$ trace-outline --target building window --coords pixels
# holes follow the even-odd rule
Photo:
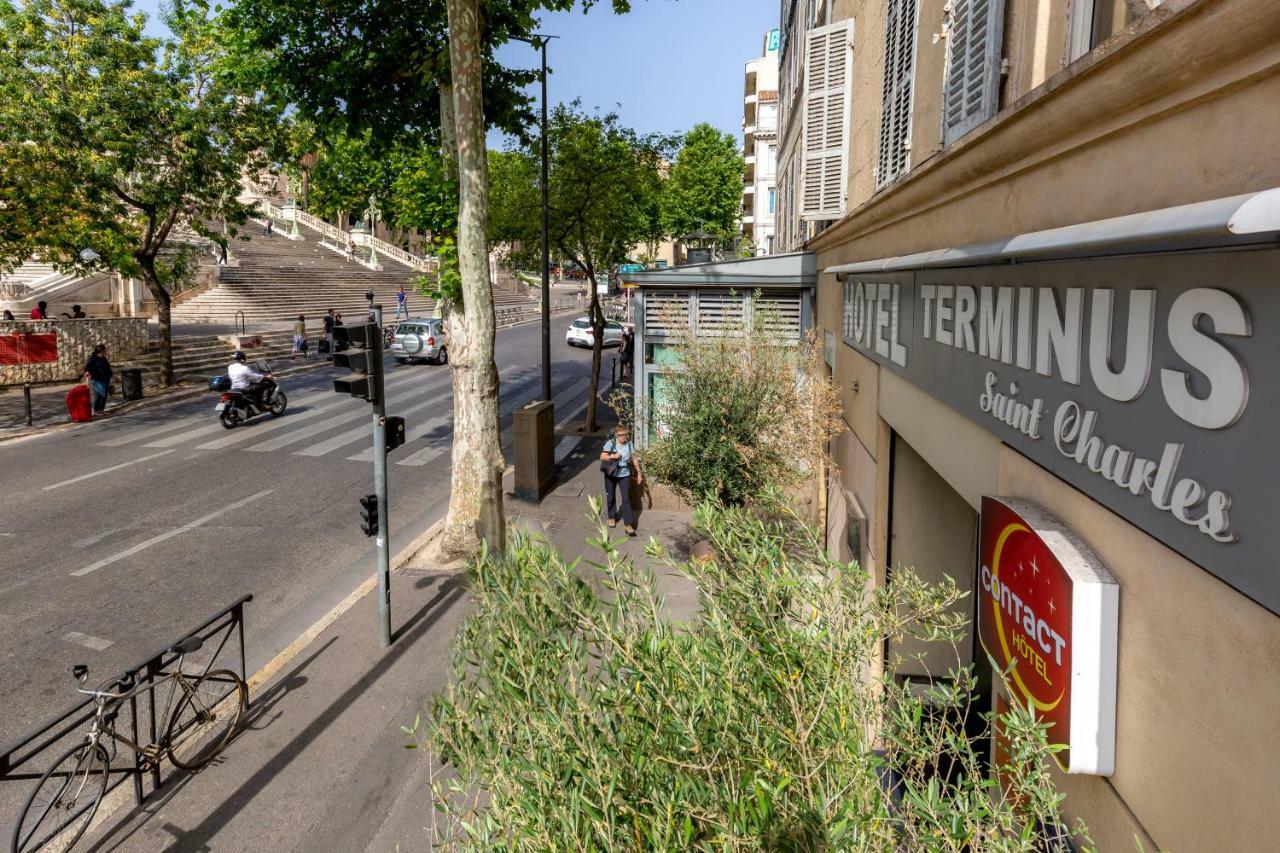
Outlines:
[[[882,107],[876,186],[879,190],[908,171],[910,164],[911,118],[918,9],[917,0],[887,0],[885,55]]]
[[[775,188],[768,188],[768,213],[771,215],[775,213],[775,195],[776,191]]]
[[[807,220],[831,220],[841,218],[845,212],[845,190],[847,182],[848,132],[851,95],[852,21],[844,21],[833,25],[812,30],[808,35],[805,75],[803,131],[803,163],[801,175],[801,217]]]
[[[947,146],[995,114],[998,104],[1004,11],[1004,0],[952,0],[947,22],[947,56],[943,95],[943,143]]]
[[[1165,0],[1074,0],[1072,7],[1071,42],[1071,60],[1079,58],[1162,4]]]

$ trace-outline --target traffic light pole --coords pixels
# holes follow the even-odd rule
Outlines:
[[[370,377],[373,394],[373,456],[374,490],[377,498],[379,525],[376,541],[379,596],[379,616],[381,645],[385,648],[391,646],[390,600],[389,515],[387,477],[386,420],[385,408],[382,321],[382,306],[372,305],[370,311],[375,333],[370,350]]]

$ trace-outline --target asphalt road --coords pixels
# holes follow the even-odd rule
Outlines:
[[[246,615],[249,672],[268,660],[372,574],[374,542],[360,532],[358,497],[372,491],[370,410],[366,403],[332,393],[332,367],[281,380],[291,403],[285,417],[259,418],[228,432],[215,419],[212,395],[0,445],[0,684],[4,713],[0,714],[0,748],[76,698],[67,666],[89,663],[92,682],[107,678],[184,636],[185,632],[245,593],[255,595]],[[393,554],[444,513],[448,503],[452,397],[448,367],[403,364],[387,371],[388,413],[406,417],[408,444],[391,454],[389,468]],[[507,459],[513,461],[510,412],[540,394],[538,323],[498,331],[497,347]],[[573,316],[553,318],[553,386],[558,420],[577,410],[586,399],[591,352],[567,348],[563,334]]]

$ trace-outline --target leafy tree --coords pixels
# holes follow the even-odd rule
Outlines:
[[[488,151],[490,195],[489,218],[487,233],[491,247],[503,247],[508,262],[517,267],[540,267],[540,215],[541,207],[539,159],[527,150]]]
[[[4,227],[0,229],[0,256],[11,265],[36,250],[64,270],[106,269],[143,279],[158,305],[162,385],[173,381],[170,320],[171,290],[190,271],[190,254],[176,247],[179,232],[193,232],[225,246],[226,236],[208,226],[213,220],[242,225],[251,210],[236,200],[243,172],[263,166],[277,118],[270,110],[232,85],[220,68],[221,54],[202,2],[175,1],[166,19],[175,38],[161,42],[143,34],[144,16],[130,14],[127,0],[29,0],[19,7],[0,1],[0,49],[7,58],[0,65],[0,150]]]
[[[741,208],[745,162],[734,137],[720,132],[709,124],[703,123],[694,127],[684,138],[683,145],[671,169],[663,197],[662,218],[666,232],[676,239],[699,229],[714,235],[723,244],[730,242],[735,234],[735,222]]]
[[[371,141],[369,132],[351,133],[340,131],[333,134],[330,142],[320,144],[316,150],[315,164],[310,172],[310,210],[323,217],[337,217],[343,225],[350,222],[354,212],[356,219],[367,206],[370,195],[376,195],[385,202],[389,197],[393,180],[392,167],[389,156],[378,153]]]
[[[586,271],[591,299],[588,315],[594,329],[591,388],[598,386],[605,319],[598,295],[597,280],[606,280],[611,267],[626,261],[629,250],[647,236],[659,168],[669,141],[657,135],[642,136],[620,124],[617,114],[588,114],[577,103],[555,107],[549,121],[550,186],[554,187],[549,206],[549,240],[563,255]],[[596,395],[588,396],[586,430],[595,430]]]

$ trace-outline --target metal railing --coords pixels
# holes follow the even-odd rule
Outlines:
[[[292,222],[301,224],[334,241],[340,249],[344,249],[349,239],[354,246],[370,248],[378,254],[392,259],[419,272],[434,272],[438,267],[438,260],[434,258],[425,258],[414,255],[399,247],[366,233],[348,232],[296,207],[286,210],[275,205],[263,198],[261,203],[264,213],[283,222]]]
[[[234,669],[245,678],[244,606],[252,600],[253,595],[245,595],[181,637],[104,684],[118,685],[130,690],[141,687],[115,710],[119,713],[115,726],[127,726],[132,740],[140,744],[139,729],[146,729],[151,744],[159,741],[158,727],[165,722],[157,718],[155,691],[144,688],[168,676],[181,657],[172,651],[173,646],[190,637],[201,637],[205,648],[214,647],[203,664],[191,668],[202,669],[201,676],[216,668]],[[42,778],[50,763],[56,761],[63,749],[83,738],[96,714],[95,700],[90,697],[76,702],[55,717],[30,731],[0,752],[0,783],[32,783]],[[135,754],[129,766],[111,766],[104,798],[125,781],[132,781],[135,804],[141,804],[145,798],[144,779],[149,773],[153,792],[161,784],[160,761],[145,762],[140,752]],[[8,839],[10,813],[14,821],[18,817],[16,809],[0,818],[0,839]],[[60,832],[75,821],[77,815],[69,815],[53,834]],[[224,650],[235,657],[229,662],[221,662]],[[6,797],[0,800],[7,810],[9,803]],[[67,676],[68,691],[75,683]],[[192,657],[187,655],[186,664],[192,664]]]

